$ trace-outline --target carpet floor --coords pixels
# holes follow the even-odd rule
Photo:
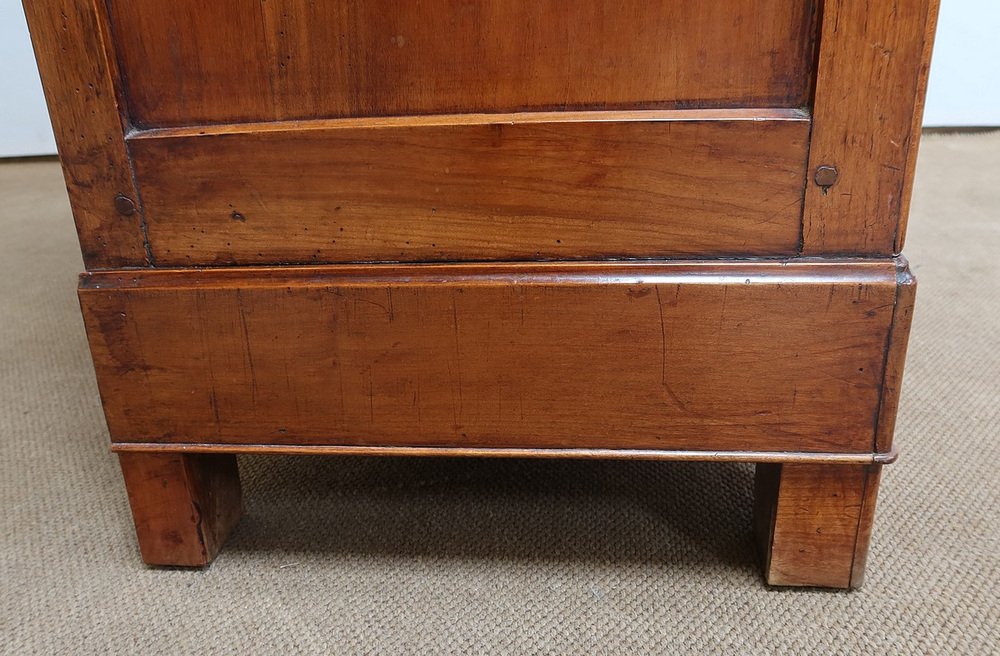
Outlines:
[[[82,268],[59,167],[49,161],[0,163],[0,604],[0,652],[12,654],[166,653],[509,654],[777,653],[1000,654],[1000,275],[1000,133],[929,137],[923,141],[906,252],[920,283],[897,435],[903,457],[885,471],[865,588],[853,593],[767,589],[760,578],[751,541],[751,466],[727,464],[370,458],[241,457],[247,512],[217,562],[203,572],[147,568],[139,560],[121,476],[108,442],[75,294],[75,276]]]

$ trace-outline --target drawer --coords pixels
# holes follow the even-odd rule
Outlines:
[[[325,445],[496,448],[684,449],[872,453],[885,373],[885,351],[898,291],[894,262],[754,263],[399,265],[92,273],[82,277],[80,296],[111,436],[118,443]]]

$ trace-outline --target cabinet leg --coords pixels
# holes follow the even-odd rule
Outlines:
[[[765,578],[769,584],[780,586],[809,586],[839,588],[856,588],[862,585],[878,488],[881,465],[758,464],[756,470],[755,531],[763,562]]]
[[[242,501],[236,455],[153,453],[123,452],[119,456],[132,511],[141,554],[146,564],[172,566],[206,566],[213,560],[242,513]]]

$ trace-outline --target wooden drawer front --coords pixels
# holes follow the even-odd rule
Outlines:
[[[796,110],[574,113],[386,119],[350,119],[302,124],[261,124],[216,130],[163,130],[140,133],[129,140],[144,209],[151,253],[157,266],[382,261],[512,260],[795,254],[799,244],[809,122]]]
[[[82,278],[80,296],[110,430],[115,442],[673,449],[832,452],[871,452],[896,288],[894,263],[704,263],[689,264],[562,264],[339,267],[90,273]]]
[[[810,0],[731,0],[695,3],[685,0],[477,0],[473,2],[426,0],[422,2],[326,0],[317,3],[300,0],[109,0],[112,40],[121,65],[132,121],[144,127],[317,118],[535,110],[702,107],[803,107],[810,101],[817,2]]]

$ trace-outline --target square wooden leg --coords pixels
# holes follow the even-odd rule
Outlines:
[[[206,566],[212,561],[242,513],[242,499],[236,459],[235,455],[152,453],[126,452],[119,455],[142,557],[147,564],[173,566]]]
[[[756,476],[755,530],[763,561],[765,578],[770,585],[845,588],[860,588],[863,580],[880,475],[881,465],[793,464],[757,464]]]

